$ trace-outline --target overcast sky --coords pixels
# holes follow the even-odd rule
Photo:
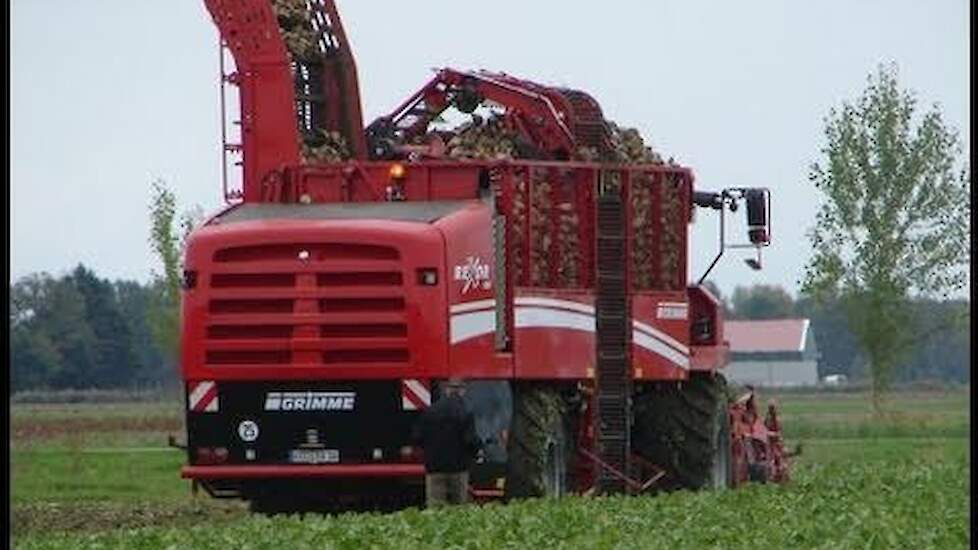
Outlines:
[[[819,157],[824,114],[845,99],[857,98],[878,62],[896,61],[902,84],[916,91],[923,106],[939,103],[948,121],[960,130],[965,151],[969,145],[969,5],[965,0],[856,0],[716,2],[676,0],[635,1],[501,0],[493,2],[437,1],[339,0],[339,6],[358,61],[366,122],[396,106],[429,78],[433,67],[483,68],[588,91],[601,102],[607,118],[638,128],[657,150],[693,168],[699,189],[719,189],[726,186],[769,186],[774,193],[773,245],[765,251],[763,272],[750,271],[736,255],[726,258],[712,276],[726,295],[737,285],[766,283],[782,285],[794,294],[810,250],[805,235],[817,209],[816,195],[807,180],[808,166]],[[147,207],[153,178],[166,179],[185,208],[198,203],[209,212],[221,206],[216,31],[201,0],[135,1],[127,0],[11,0],[11,278],[38,271],[60,273],[82,261],[105,277],[147,280],[155,264],[148,245]],[[715,216],[701,211],[693,232],[691,277],[697,277],[716,253]]]

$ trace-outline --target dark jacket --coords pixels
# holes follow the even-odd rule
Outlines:
[[[475,429],[474,416],[465,406],[461,396],[448,396],[440,399],[422,413],[415,429],[415,441],[421,445],[424,451],[426,472],[431,473],[459,473],[467,470],[471,459],[476,455],[481,445]]]

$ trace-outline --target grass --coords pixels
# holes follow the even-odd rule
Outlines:
[[[177,478],[184,456],[178,451],[138,451],[125,449],[156,434],[140,431],[140,422],[112,424],[132,428],[72,435],[48,433],[13,441],[13,529],[17,548],[263,548],[279,546],[337,548],[523,548],[536,547],[641,548],[963,548],[968,546],[970,452],[967,393],[908,394],[892,398],[885,418],[873,418],[866,395],[779,395],[790,445],[803,439],[805,453],[796,460],[793,482],[787,486],[754,486],[731,492],[676,493],[650,498],[571,498],[556,502],[539,500],[433,511],[408,510],[388,515],[367,514],[301,518],[249,516],[241,506],[190,498],[188,483]],[[139,403],[108,411],[107,416],[122,420],[165,416],[170,407]],[[99,409],[68,409],[60,413],[99,419]],[[59,412],[45,408],[39,422],[57,420]],[[13,419],[31,420],[15,405]],[[109,436],[118,444],[106,445]]]
[[[14,448],[31,448],[37,445],[73,446],[88,447],[120,446],[125,447],[153,445],[165,446],[168,434],[180,434],[183,430],[183,412],[181,403],[175,400],[162,402],[96,404],[92,403],[62,404],[13,404],[10,410],[11,443]]]
[[[799,440],[832,438],[837,439],[865,439],[907,437],[968,437],[970,430],[970,423],[967,414],[944,415],[936,414],[890,414],[877,419],[868,414],[845,417],[807,417],[797,418],[785,417],[784,422],[784,433],[789,440]]]
[[[16,422],[20,421],[27,422],[53,420],[62,421],[66,419],[85,419],[90,420],[123,419],[133,421],[149,418],[163,418],[175,420],[181,420],[183,416],[183,403],[179,401],[168,401],[113,403],[100,404],[96,403],[42,404],[14,404],[11,409],[11,421]]]
[[[177,450],[133,451],[122,449],[82,449],[43,448],[26,451],[13,450],[11,460],[12,504],[34,501],[61,502],[88,501],[114,501],[127,502],[147,500],[177,500],[186,499],[190,486],[189,482],[179,479],[179,470],[186,457]]]
[[[970,397],[967,390],[957,390],[950,392],[910,392],[893,394],[886,400],[882,416],[874,415],[870,401],[866,394],[787,394],[770,396],[781,406],[785,434],[789,439],[800,440],[826,438],[865,439],[903,437],[967,437],[970,433]]]

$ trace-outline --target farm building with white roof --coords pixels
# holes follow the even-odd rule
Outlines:
[[[781,319],[777,320],[734,320],[725,322],[724,335],[730,346],[730,362],[724,370],[726,378],[730,381],[745,385],[749,384],[760,387],[785,387],[816,386],[819,380],[817,366],[818,354],[809,319]]]

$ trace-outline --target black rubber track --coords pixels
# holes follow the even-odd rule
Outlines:
[[[507,477],[505,487],[505,498],[519,498],[553,496],[547,486],[548,475],[552,475],[547,466],[548,444],[553,442],[563,447],[565,460],[570,456],[571,443],[565,419],[567,406],[558,389],[550,384],[519,382],[513,384],[513,416],[508,442]],[[567,482],[566,475],[562,481],[566,492]]]
[[[713,465],[717,457],[717,438],[720,428],[720,422],[726,421],[725,411],[727,398],[725,381],[722,375],[716,375],[693,373],[689,380],[680,384],[663,383],[647,389],[634,397],[634,424],[632,430],[632,446],[634,452],[666,470],[671,481],[669,488],[699,489],[711,486],[713,479]]]

